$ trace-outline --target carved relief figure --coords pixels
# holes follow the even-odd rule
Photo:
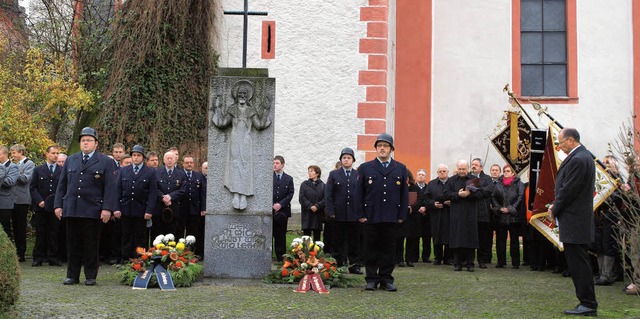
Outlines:
[[[254,87],[249,81],[241,80],[234,84],[231,91],[234,103],[227,106],[222,105],[221,95],[217,95],[214,102],[211,122],[220,129],[224,129],[231,125],[231,130],[229,134],[228,149],[224,183],[225,187],[233,194],[232,205],[235,209],[244,210],[247,206],[247,196],[254,196],[253,169],[253,150],[252,127],[258,130],[263,130],[271,124],[269,117],[271,108],[269,99],[265,96],[264,103],[256,106],[252,105],[254,94]]]

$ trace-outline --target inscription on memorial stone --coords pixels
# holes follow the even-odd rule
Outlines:
[[[212,247],[216,249],[264,249],[265,247],[266,240],[265,236],[261,234],[257,234],[250,230],[250,228],[243,224],[229,224],[227,228],[222,230],[222,233],[211,237]]]

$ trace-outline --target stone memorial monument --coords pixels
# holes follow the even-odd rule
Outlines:
[[[209,123],[207,205],[207,212],[205,230],[205,276],[228,278],[259,278],[271,271],[272,241],[272,197],[274,134],[275,78],[268,78],[268,69],[227,68],[218,70],[220,74],[212,78],[211,82],[209,102]]]

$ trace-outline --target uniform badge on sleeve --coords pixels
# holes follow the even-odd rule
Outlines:
[[[401,185],[401,182],[399,181],[396,182],[397,185]]]
[[[100,172],[96,172],[95,176],[93,177],[96,179],[98,179],[102,176],[98,173]]]

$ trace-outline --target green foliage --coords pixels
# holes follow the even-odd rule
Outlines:
[[[0,228],[0,260],[3,260],[0,264],[0,313],[7,311],[17,302],[20,294],[20,270],[15,246],[13,244],[9,239],[6,233]]]
[[[170,146],[181,146],[197,154],[203,152],[207,133],[207,104],[209,77],[215,64],[215,55],[212,50],[211,34],[214,18],[214,1],[180,0],[158,2],[153,0],[126,1],[121,18],[117,20],[112,42],[113,54],[109,71],[109,78],[97,124],[101,143],[109,145],[119,141],[129,147],[135,144],[141,144],[151,150],[162,150]]]

